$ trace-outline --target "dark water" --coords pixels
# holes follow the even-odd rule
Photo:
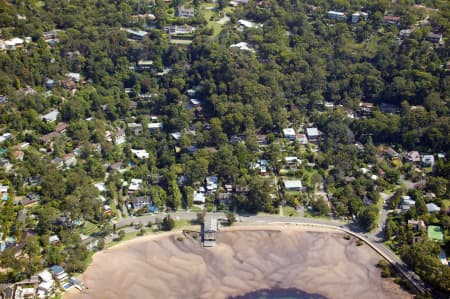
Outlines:
[[[309,293],[296,289],[268,289],[266,290],[260,290],[249,293],[244,295],[234,297],[230,297],[227,299],[329,299],[322,295]]]

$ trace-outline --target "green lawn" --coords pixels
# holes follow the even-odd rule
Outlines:
[[[90,222],[86,221],[82,227],[78,228],[79,233],[89,236],[100,231],[98,227],[94,224]]]
[[[222,30],[223,26],[216,22],[221,18],[219,14],[218,5],[213,3],[204,3],[203,5],[202,3],[200,10],[204,17],[207,22],[207,28],[212,28],[213,30],[213,37],[217,37],[220,33]],[[233,11],[234,7],[228,7],[223,10],[228,14],[229,14]],[[215,9],[209,9],[207,8],[212,8],[211,7]]]
[[[283,216],[287,216],[287,217],[291,216],[294,217],[298,217],[298,214],[296,209],[292,207],[288,206],[283,206]]]

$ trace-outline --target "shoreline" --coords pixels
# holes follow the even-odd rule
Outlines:
[[[295,254],[313,256],[302,261],[298,266],[308,266],[324,279],[333,281],[334,277],[328,276],[334,271],[345,282],[348,276],[347,263],[356,263],[357,267],[367,268],[359,276],[371,275],[370,280],[377,279],[379,286],[378,291],[386,293],[385,288],[401,293],[393,282],[380,277],[379,270],[373,266],[383,257],[369,246],[358,247],[354,245],[354,236],[350,242],[342,237],[348,234],[337,228],[320,227],[297,224],[264,224],[238,225],[222,228],[216,247],[206,249],[200,246],[198,241],[187,240],[182,242],[177,241],[175,236],[183,234],[183,227],[174,231],[156,233],[143,236],[117,244],[94,254],[90,265],[80,276],[90,289],[81,292],[76,289],[72,289],[63,294],[63,299],[82,298],[105,298],[92,295],[106,287],[101,280],[102,272],[111,267],[121,273],[122,277],[112,284],[122,289],[127,287],[119,283],[134,283],[137,274],[124,270],[122,265],[133,264],[133,271],[139,272],[140,267],[146,267],[141,263],[149,262],[152,266],[141,271],[153,277],[149,272],[155,270],[160,289],[156,285],[149,294],[159,294],[171,286],[163,288],[167,278],[179,280],[181,286],[189,286],[202,281],[205,276],[211,275],[211,269],[206,269],[210,263],[219,265],[223,271],[233,273],[213,278],[210,283],[219,285],[221,289],[216,294],[207,289],[206,297],[197,296],[201,298],[225,298],[224,294],[230,296],[242,296],[250,292],[276,287],[296,287],[307,292],[315,291],[302,284],[301,280],[291,277],[285,286],[266,282],[264,280],[281,282],[286,272],[272,274],[299,261],[279,261]],[[226,265],[235,262],[239,261],[235,267],[242,267],[242,261],[260,269],[258,273],[249,274],[247,269],[236,270]],[[266,262],[267,257],[274,258],[275,265],[260,266]],[[120,298],[114,290],[106,289],[110,298]],[[331,263],[337,264],[324,272],[315,268],[322,268]],[[311,261],[318,258],[326,258],[322,263],[310,265]],[[354,284],[367,284],[369,280],[358,280]],[[348,251],[361,255],[361,261],[349,253]],[[274,246],[273,238],[284,237]],[[275,251],[282,251],[279,257],[273,257]],[[140,297],[134,293],[129,296],[133,298]],[[291,247],[289,252],[283,252],[285,248]],[[398,298],[410,298],[404,294]],[[251,254],[246,255],[245,250],[250,250]],[[348,283],[354,288],[351,278]],[[301,234],[301,232],[310,232],[314,234]],[[324,257],[317,253],[324,251]],[[169,298],[177,298],[161,293]],[[129,274],[132,278],[123,279]],[[289,273],[298,269],[293,267]],[[189,296],[181,293],[177,296]],[[250,280],[249,284],[241,282]],[[334,267],[343,268],[337,271]],[[330,244],[325,247],[324,242]],[[190,278],[193,282],[187,283]],[[91,282],[94,290],[91,291]],[[248,241],[242,240],[248,237]],[[254,248],[248,244],[254,244]],[[211,261],[211,255],[215,256]],[[315,288],[321,288],[320,284]]]

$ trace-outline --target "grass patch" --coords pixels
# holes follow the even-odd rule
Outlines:
[[[283,206],[283,216],[287,216],[298,217],[298,214],[296,209],[292,207],[288,206]]]
[[[79,233],[89,236],[93,234],[97,233],[101,230],[96,225],[90,222],[86,221],[82,227],[78,228]]]

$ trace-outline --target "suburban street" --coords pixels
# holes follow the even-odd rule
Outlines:
[[[402,260],[383,244],[383,228],[387,215],[387,211],[384,206],[380,214],[380,224],[378,228],[371,233],[365,233],[354,225],[345,223],[339,220],[298,217],[288,217],[277,215],[256,215],[236,214],[237,221],[235,225],[259,225],[282,224],[305,225],[324,227],[337,229],[343,231],[361,239],[386,259],[400,271],[421,293],[425,292],[426,288],[424,284],[421,280]],[[137,217],[130,217],[122,220],[115,223],[117,230],[123,228],[127,233],[136,229],[129,225],[140,223],[145,226],[149,221],[154,222],[157,218],[162,219],[167,213],[147,215]],[[176,220],[197,220],[197,212],[175,212],[169,214]],[[216,218],[226,217],[225,213],[207,213],[206,217],[212,216]]]

